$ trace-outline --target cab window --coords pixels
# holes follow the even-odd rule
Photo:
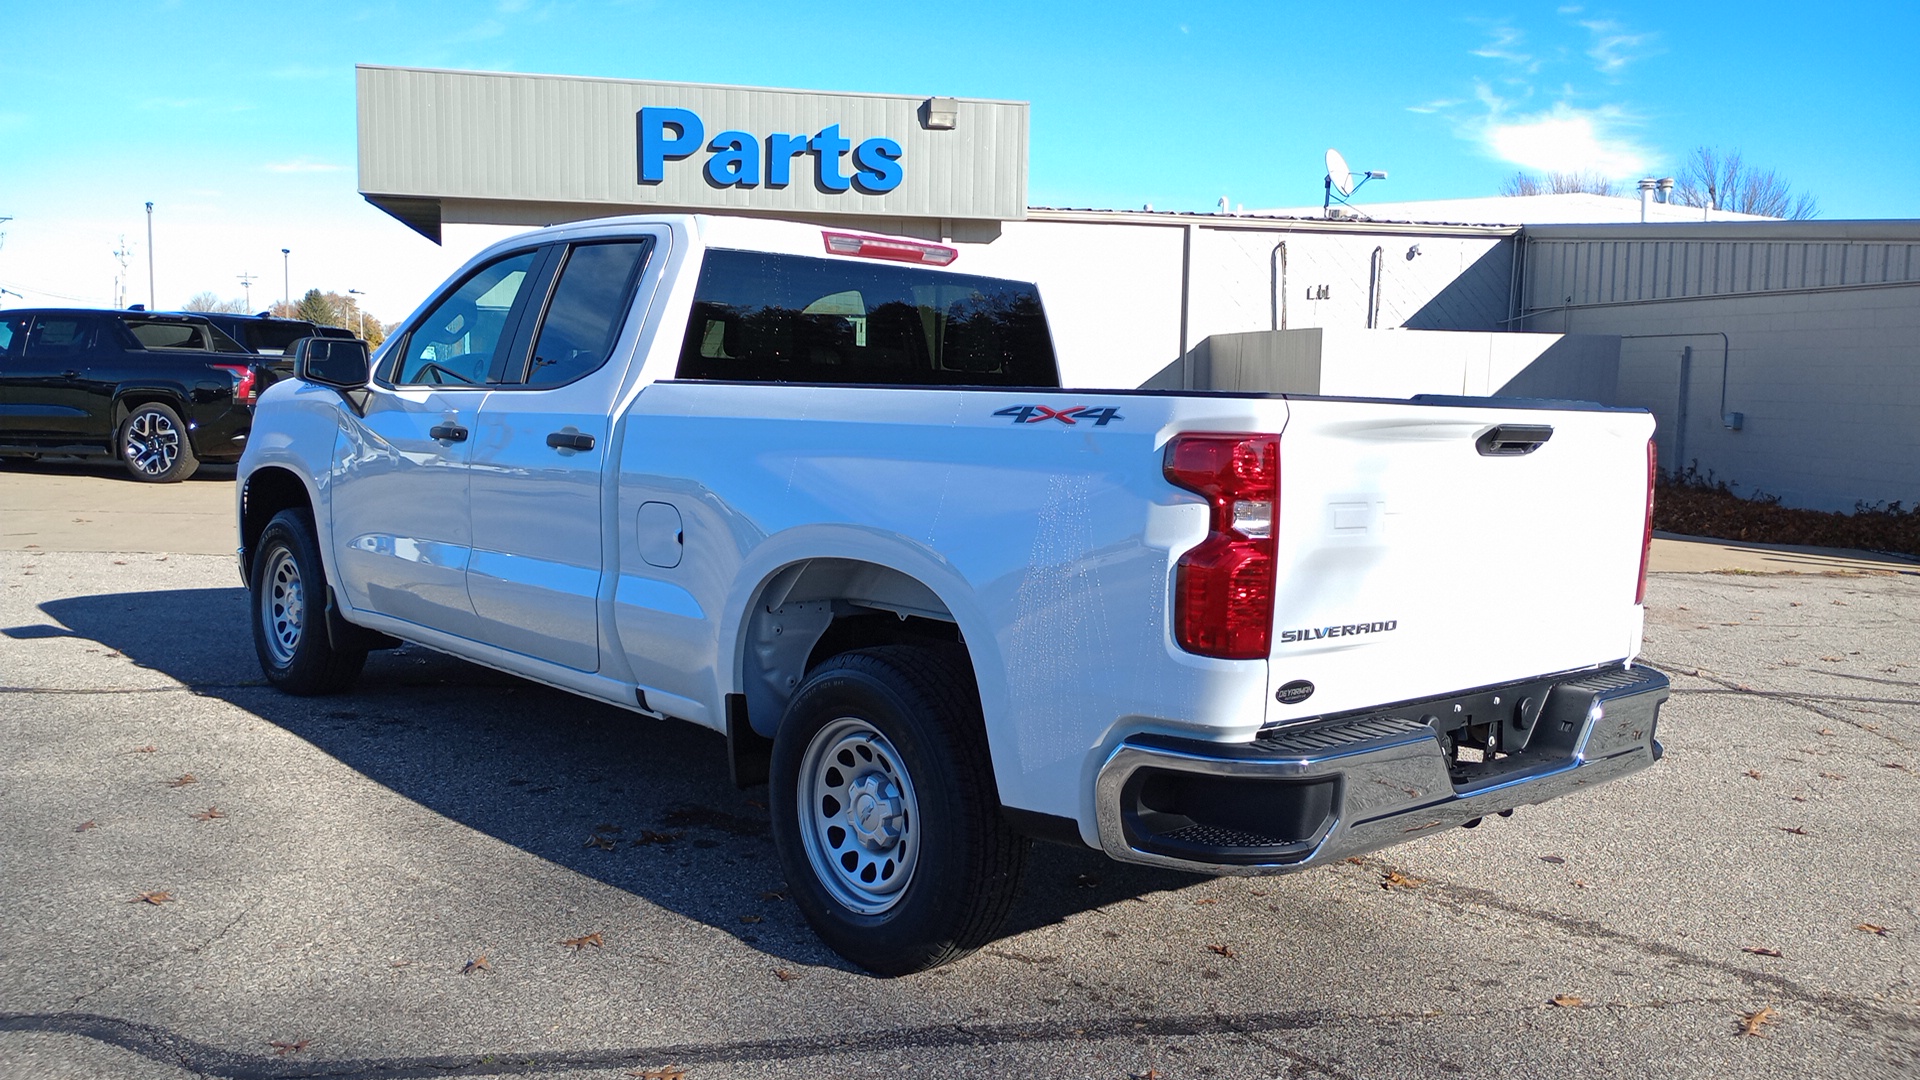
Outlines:
[[[581,244],[571,249],[561,270],[532,351],[525,382],[529,388],[557,387],[582,377],[604,366],[624,323],[636,278],[644,263],[646,241]]]
[[[433,307],[410,332],[390,380],[397,385],[461,386],[485,384],[508,328],[509,320],[526,291],[538,252],[530,251],[503,258],[480,269]]]

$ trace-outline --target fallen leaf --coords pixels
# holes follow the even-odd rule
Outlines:
[[[151,744],[135,748],[128,752],[132,753],[147,754],[156,752],[157,746]]]
[[[774,970],[773,974],[775,978],[784,983],[794,981],[800,978],[800,975],[788,969],[781,968]]]
[[[461,974],[469,975],[476,971],[484,970],[491,971],[487,956],[483,953],[467,962],[461,970]]]
[[[615,849],[616,845],[612,839],[598,835],[593,835],[586,840],[582,847],[591,847],[606,851],[611,851]]]
[[[1822,771],[1817,774],[1822,778],[1832,780],[1845,780],[1844,775],[1828,771]]]
[[[74,826],[74,832],[84,832],[89,831],[98,827],[96,821],[91,819]]]
[[[1574,1008],[1584,1006],[1585,1002],[1582,998],[1568,994],[1559,994],[1550,999],[1550,1004],[1562,1008]]]
[[[174,788],[179,788],[197,783],[197,777],[190,773],[188,773],[169,781],[166,781],[167,786]]]
[[[1218,903],[1218,898],[1197,898],[1192,902],[1196,905],[1213,905]]]
[[[1557,855],[1550,854],[1539,857],[1540,861],[1557,865],[1563,864],[1566,862],[1565,858]]]
[[[206,810],[193,813],[190,816],[199,821],[208,822],[225,819],[228,815],[214,806],[209,806]]]
[[[1130,1080],[1161,1080],[1162,1074],[1155,1068],[1150,1067],[1146,1072],[1137,1074],[1128,1073]]]
[[[1405,875],[1396,870],[1386,872],[1381,883],[1382,890],[1390,890],[1395,887],[1412,888],[1425,883],[1425,879],[1419,879]]]
[[[1363,865],[1364,861],[1361,857],[1355,856],[1344,859],[1346,863],[1354,865]]]
[[[1779,950],[1766,947],[1759,947],[1750,946],[1742,948],[1741,952],[1766,957],[1779,958],[1783,955]]]
[[[1787,834],[1804,836],[1809,835],[1808,831],[1804,828],[1795,826],[1796,827],[1777,827],[1781,831]]]
[[[763,921],[763,917],[755,914],[746,914],[739,917],[741,923],[746,924],[757,924]]]
[[[1909,766],[1903,763],[1897,762],[1882,762],[1884,768],[1899,770],[1904,771],[1909,771]]]
[[[1844,662],[1844,657],[1831,655],[1829,656],[1823,656],[1819,658],[1825,662],[1836,663],[1840,663]]]
[[[1864,922],[1856,925],[1855,929],[1873,934],[1877,936],[1883,936],[1887,934],[1888,928],[1884,926]]]
[[[628,1076],[639,1078],[643,1080],[683,1080],[687,1074],[684,1068],[668,1066],[654,1069],[629,1071]]]
[[[306,1049],[310,1043],[311,1039],[301,1039],[295,1042],[286,1042],[274,1040],[269,1040],[268,1045],[274,1048],[276,1056],[284,1056],[289,1053],[302,1051]]]
[[[631,841],[631,846],[645,846],[653,844],[671,844],[680,838],[681,834],[642,829],[638,838]]]
[[[1741,1027],[1739,1034],[1744,1037],[1767,1037],[1761,1030],[1762,1026],[1775,1022],[1778,1018],[1778,1013],[1770,1007],[1764,1007],[1756,1011],[1743,1014],[1740,1019]]]
[[[128,902],[143,902],[157,906],[174,900],[169,891],[152,891],[138,894]]]
[[[1210,944],[1206,946],[1207,950],[1223,957],[1228,958],[1236,958],[1236,952],[1226,945],[1220,944]]]
[[[786,893],[778,890],[767,890],[760,894],[760,900],[772,902],[782,901],[786,899]]]
[[[1748,778],[1756,780],[1759,780],[1763,778],[1761,773],[1757,770],[1753,769],[1749,769],[1743,774]]]
[[[1075,887],[1079,888],[1088,889],[1097,887],[1101,881],[1096,875],[1085,873],[1077,874],[1074,880]]]
[[[1833,730],[1829,728],[1820,728],[1817,733],[1823,736],[1832,736],[1835,734]]]
[[[573,948],[576,952],[590,946],[597,948],[603,947],[602,933],[595,932],[579,937],[559,941],[560,945]]]

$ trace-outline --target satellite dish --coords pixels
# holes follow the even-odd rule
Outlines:
[[[1325,159],[1328,178],[1334,190],[1338,191],[1342,197],[1351,195],[1354,187],[1351,177],[1351,172],[1343,156],[1335,149],[1329,148],[1326,152]]]

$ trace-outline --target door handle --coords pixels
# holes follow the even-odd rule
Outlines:
[[[546,443],[550,448],[584,451],[593,449],[596,441],[592,435],[568,431],[550,433],[546,438]]]
[[[469,432],[467,428],[456,424],[444,424],[435,426],[430,429],[430,436],[436,440],[451,442],[462,442],[468,438]]]

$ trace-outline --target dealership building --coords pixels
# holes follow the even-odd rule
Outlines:
[[[366,199],[437,243],[444,224],[540,225],[652,211],[760,215],[951,242],[963,268],[1039,283],[1068,385],[1247,390],[1402,397],[1424,393],[1573,398],[1649,408],[1659,418],[1660,459],[1802,507],[1851,510],[1858,502],[1920,504],[1920,221],[1677,220],[1700,212],[1642,203],[1638,221],[1572,224],[1512,199],[1519,222],[1488,223],[1487,199],[1382,208],[1331,219],[1312,210],[1196,213],[1027,206],[1029,105],[1015,102],[365,66],[358,69],[359,187]]]

